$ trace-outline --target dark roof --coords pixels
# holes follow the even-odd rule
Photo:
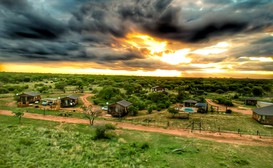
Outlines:
[[[37,92],[24,92],[26,93],[22,93],[21,95],[25,94],[31,96],[37,96],[41,94]]]
[[[269,105],[271,106],[268,106],[260,108],[253,109],[253,113],[254,112],[260,115],[264,115],[273,116],[273,105]]]
[[[125,107],[131,106],[129,105],[133,104],[125,100],[122,100],[118,102],[116,103],[122,106]]]
[[[182,102],[186,103],[197,103],[197,101],[193,100],[186,100]]]
[[[251,98],[246,98],[246,100],[258,100],[256,98],[250,97]]]
[[[207,107],[207,103],[198,103],[194,105],[197,107]]]
[[[77,98],[78,100],[78,96],[76,95],[69,95],[65,97],[64,98],[68,98],[76,100]],[[62,99],[63,99],[63,98],[62,98]]]

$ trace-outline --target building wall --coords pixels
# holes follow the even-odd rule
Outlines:
[[[245,104],[248,105],[256,105],[257,104],[257,100],[246,100]]]
[[[114,105],[110,105],[109,108],[109,113],[114,117],[120,117],[124,116],[128,113],[127,108],[124,107],[118,104],[112,104]]]
[[[76,99],[77,100],[68,98],[64,98],[62,99],[61,100],[61,107],[72,107],[78,104],[78,100]]]
[[[263,124],[269,125],[273,125],[273,116],[268,116],[260,115],[254,112],[253,113],[252,117],[260,123]]]
[[[186,107],[195,107],[195,105],[196,103],[185,102],[184,105]]]

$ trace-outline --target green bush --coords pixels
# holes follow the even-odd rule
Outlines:
[[[116,129],[115,125],[111,124],[105,124],[105,128],[109,130],[115,130]]]
[[[147,111],[149,115],[150,114],[151,114],[153,110],[153,107],[149,107]]]
[[[138,108],[134,106],[130,106],[128,109],[129,113],[129,115],[134,116],[136,116],[138,113]]]
[[[105,133],[109,130],[114,130],[116,129],[114,125],[110,124],[106,124],[104,125],[100,125],[95,128],[95,136],[93,138],[94,140],[103,139],[109,139],[113,136],[112,135],[108,134]]]
[[[227,108],[226,113],[231,114],[232,112],[232,110],[230,109],[228,109]]]

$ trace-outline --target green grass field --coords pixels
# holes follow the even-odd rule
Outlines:
[[[155,126],[162,127],[166,127],[168,122],[170,127],[179,128],[191,128],[189,125],[194,121],[196,124],[195,129],[199,129],[198,124],[200,121],[202,124],[202,130],[215,131],[219,129],[224,132],[232,132],[236,133],[239,128],[242,134],[250,134],[254,135],[258,132],[263,136],[273,136],[273,128],[263,126],[256,121],[249,115],[245,115],[238,113],[227,114],[214,112],[215,113],[202,114],[198,113],[190,114],[190,119],[181,119],[171,118],[171,114],[167,112],[161,113],[154,111],[152,116],[147,115],[143,115],[139,117],[130,119],[123,119],[124,122],[130,122],[138,124]],[[6,106],[7,103],[13,101],[12,97],[6,98],[4,96],[4,100],[1,100],[0,103],[1,109],[8,110],[18,110],[27,111],[31,113],[36,113],[41,114],[45,113],[43,109],[36,109],[32,107],[25,108],[21,108],[13,107]],[[70,111],[69,114],[73,114],[69,117],[83,118],[83,115],[79,112],[75,111],[75,112]],[[51,110],[46,110],[46,115],[54,115],[58,116],[62,112]],[[107,118],[106,120],[116,121],[120,121],[120,119],[114,118]],[[80,107],[82,103],[81,98],[79,103],[78,107]],[[101,119],[105,120],[105,118],[97,118]]]
[[[197,139],[172,136],[155,133],[151,133],[125,130],[117,130],[111,134],[113,138],[104,140],[93,140],[94,133],[94,129],[86,125],[67,124],[54,122],[35,120],[23,118],[22,124],[18,124],[18,118],[5,116],[0,115],[0,168],[11,167],[17,168],[28,167],[165,167],[194,167],[199,168],[208,167],[212,168],[216,167],[241,167],[270,168],[273,164],[273,147],[235,145],[202,140]]]

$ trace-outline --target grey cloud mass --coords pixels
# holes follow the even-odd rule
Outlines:
[[[4,62],[21,62],[66,61],[88,61],[102,64],[106,64],[124,61],[124,66],[136,67],[149,69],[156,68],[151,62],[145,60],[145,58],[139,50],[125,49],[121,52],[114,51],[112,45],[120,46],[118,39],[124,39],[128,33],[139,32],[165,40],[169,40],[190,45],[202,44],[207,42],[211,43],[215,40],[216,42],[230,38],[237,35],[242,35],[246,37],[256,33],[263,32],[267,29],[273,26],[273,4],[272,0],[247,0],[243,1],[221,0],[203,0],[201,4],[190,0],[180,1],[182,0],[135,0],[131,1],[115,0],[71,0],[61,1],[49,0],[45,1],[25,0],[0,0],[0,60]],[[232,57],[245,57],[253,56],[260,57],[273,55],[272,45],[273,41],[272,36],[269,36],[249,42],[249,46],[239,47],[231,49]],[[219,58],[209,59],[217,62],[224,61],[224,56]],[[197,62],[205,61],[209,58],[198,58]],[[161,68],[170,69],[163,65]],[[271,71],[271,66],[266,68]],[[42,7],[38,9],[37,6]]]

